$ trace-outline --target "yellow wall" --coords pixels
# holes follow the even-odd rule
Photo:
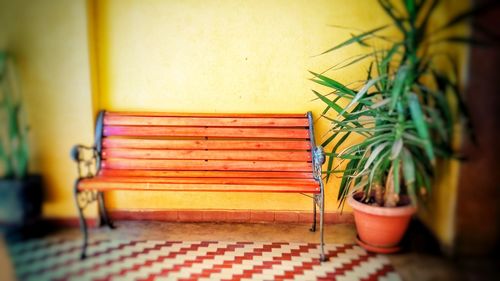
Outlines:
[[[43,207],[44,217],[63,217],[76,215],[76,210],[72,195],[73,183],[76,177],[76,169],[69,156],[70,147],[77,143],[91,143],[93,136],[93,127],[90,88],[87,28],[87,19],[84,0],[77,1],[53,0],[36,1],[20,0],[0,0],[0,48],[9,50],[14,56],[19,74],[30,128],[31,144],[31,171],[42,173],[45,185],[46,198]]]
[[[361,8],[367,1],[246,1],[242,0],[224,1],[128,1],[110,0],[96,2],[97,51],[99,80],[99,104],[101,108],[111,110],[150,110],[180,112],[303,112],[311,110],[318,115],[323,106],[320,102],[314,102],[307,70],[320,71],[351,54],[342,51],[333,56],[313,57],[348,36],[349,32],[341,32],[326,25],[337,23],[365,28],[384,23],[385,19],[371,9]],[[107,197],[109,208],[135,208],[139,209],[162,208],[187,209],[191,208],[311,210],[311,200],[301,195],[189,193],[169,193],[163,194],[120,192]],[[336,180],[327,186],[327,208],[332,211],[336,210]],[[324,124],[319,124],[318,132],[327,130]],[[357,73],[364,68],[354,67],[352,72]],[[350,78],[347,70],[340,77]]]

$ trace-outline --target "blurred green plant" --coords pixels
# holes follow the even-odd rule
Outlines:
[[[436,159],[456,157],[452,147],[454,125],[463,117],[468,121],[466,106],[461,97],[458,68],[455,58],[443,52],[435,51],[433,45],[447,43],[478,43],[477,40],[456,33],[453,28],[478,13],[484,11],[485,7],[470,10],[456,15],[440,26],[431,30],[429,26],[440,0],[403,0],[397,5],[391,0],[378,0],[379,5],[393,22],[358,34],[322,53],[326,54],[352,45],[359,45],[372,50],[368,53],[349,58],[321,73],[310,72],[315,76],[311,80],[332,90],[327,95],[312,91],[326,106],[322,114],[331,124],[322,146],[332,146],[327,152],[327,165],[324,173],[327,181],[335,174],[342,174],[338,196],[339,208],[343,206],[348,195],[357,192],[363,192],[362,202],[377,206],[392,207],[403,204],[400,195],[407,195],[414,205],[420,196],[430,193],[436,169]],[[327,71],[341,69],[361,62],[368,63],[367,77],[359,83],[343,84],[325,75]],[[395,28],[398,34],[396,38],[384,36],[384,32],[390,28]],[[345,143],[355,135],[362,135],[362,140],[353,144]],[[334,112],[337,117],[329,118],[329,112]],[[438,67],[444,60],[446,68]],[[380,49],[374,46],[387,46]]]
[[[27,127],[23,121],[21,99],[12,59],[6,52],[0,51],[0,146],[0,177],[10,179],[12,178],[21,179],[26,176],[28,167],[28,156]]]

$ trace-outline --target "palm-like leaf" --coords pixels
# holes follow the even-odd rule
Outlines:
[[[338,70],[371,58],[366,78],[360,87],[354,87],[340,82],[325,75],[311,72],[314,76],[312,81],[333,90],[334,97],[328,97],[315,90],[312,92],[326,105],[322,115],[332,125],[322,145],[329,146],[325,173],[327,181],[334,174],[342,174],[338,196],[339,206],[343,206],[347,195],[353,190],[364,192],[364,201],[371,202],[372,187],[384,184],[386,194],[407,194],[415,204],[417,195],[429,193],[433,176],[436,157],[452,157],[453,124],[459,119],[452,115],[456,103],[460,113],[466,114],[465,104],[461,98],[457,81],[458,69],[451,58],[448,70],[436,70],[433,62],[438,54],[429,52],[429,46],[433,40],[425,42],[435,34],[428,34],[428,27],[434,12],[441,0],[403,0],[403,10],[398,10],[391,0],[378,0],[381,7],[391,19],[393,24],[400,33],[401,40],[391,41],[387,48],[375,49],[369,53],[356,56],[331,67],[327,70]],[[356,44],[366,47],[379,45],[375,41],[386,37],[382,32],[392,25],[385,25],[355,35],[322,53],[324,54]],[[452,18],[437,31],[439,32],[456,25],[478,12],[478,9],[462,13]],[[438,40],[455,41],[462,41],[463,35],[452,34]],[[356,143],[349,143],[350,138],[357,133],[364,138]],[[337,113],[335,117],[328,116],[333,111]],[[399,196],[384,196],[397,199]],[[427,83],[433,77],[434,83]],[[394,203],[384,202],[389,205]]]
[[[15,84],[16,80],[12,62],[8,55],[4,52],[0,52],[0,113],[2,126],[0,134],[0,165],[3,169],[2,173],[0,177],[11,178],[22,178],[26,175],[28,166],[28,147],[26,134],[26,130],[21,121],[21,110],[20,97]]]

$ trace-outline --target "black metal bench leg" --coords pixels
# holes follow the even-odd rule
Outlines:
[[[86,252],[88,244],[88,228],[87,223],[84,217],[83,207],[80,204],[78,197],[79,192],[77,188],[78,184],[78,179],[75,184],[74,190],[74,194],[77,208],[78,209],[79,217],[80,229],[83,235],[83,241],[81,254],[80,259],[82,260],[86,258]]]
[[[83,238],[83,242],[81,254],[80,259],[82,259],[82,260],[86,258],[86,252],[88,244],[88,229],[86,221],[84,217],[83,216],[83,211],[81,208],[77,208],[79,209],[80,221],[80,228],[84,236]]]
[[[104,200],[104,196],[103,192],[98,192],[97,198],[98,200],[98,205],[100,220],[100,226],[102,226],[107,225],[110,229],[114,229],[116,228],[112,221],[109,217],[107,211],[105,207]]]
[[[316,203],[317,205],[316,200],[316,199],[317,198],[313,197],[313,223],[310,229],[311,232],[315,232],[316,230],[317,221],[316,216],[317,216]]]
[[[325,255],[324,246],[324,190],[322,185],[319,201],[320,215],[320,246],[321,250],[320,259],[321,262],[329,260],[327,259],[329,258]]]

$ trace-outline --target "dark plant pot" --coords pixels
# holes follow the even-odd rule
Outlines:
[[[42,187],[42,180],[40,175],[30,175],[23,179],[0,179],[0,226],[9,228],[10,227],[23,227],[37,222],[41,215],[41,207],[43,198]]]
[[[353,209],[356,227],[358,234],[357,243],[369,251],[380,253],[391,253],[399,251],[399,243],[405,233],[412,216],[416,211],[415,207],[411,205],[402,206],[393,208],[372,206],[359,202],[359,194],[348,197],[348,203]]]

